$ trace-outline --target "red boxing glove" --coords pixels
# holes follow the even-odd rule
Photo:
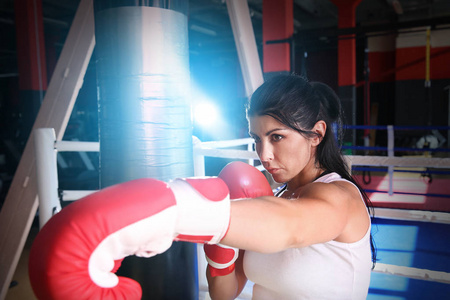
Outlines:
[[[256,198],[262,196],[274,195],[271,187],[265,176],[256,168],[246,163],[239,161],[229,163],[223,168],[218,177],[222,179],[227,185],[229,189],[231,199]],[[238,257],[238,249],[219,244],[215,245],[204,245],[204,249],[209,266],[211,277],[229,275],[235,268],[235,262]]]
[[[239,249],[220,244],[210,245],[204,244],[204,249],[209,270],[212,277],[220,276],[224,276],[229,274],[233,272],[235,268],[235,261],[238,259]]]
[[[224,181],[228,187],[230,194],[230,199],[256,198],[263,196],[273,196],[273,192],[269,183],[263,173],[256,168],[242,161],[235,161],[226,165],[219,174],[218,177]]]
[[[202,179],[180,179],[167,183],[152,179],[138,179],[106,188],[70,204],[50,219],[35,238],[30,252],[29,269],[30,282],[37,298],[46,300],[59,299],[71,300],[92,299],[141,299],[142,292],[138,283],[130,278],[118,277],[114,274],[123,258],[130,255],[149,257],[166,251],[174,240],[217,244],[226,233],[229,225],[230,213],[228,189],[225,183],[219,178],[204,178]]]

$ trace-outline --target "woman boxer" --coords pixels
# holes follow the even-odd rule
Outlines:
[[[275,198],[265,177],[256,168],[244,163],[233,162],[226,166],[217,178],[185,178],[164,182],[150,178],[141,178],[111,186],[91,194],[69,205],[49,220],[36,237],[30,250],[29,271],[31,284],[38,299],[142,299],[141,286],[133,279],[114,275],[123,258],[129,255],[150,257],[166,251],[174,240],[205,244],[205,251],[210,265],[207,272],[212,299],[231,299],[237,297],[248,279],[254,282],[253,299],[365,299],[368,290],[371,267],[371,244],[369,208],[370,202],[348,173],[331,128],[340,121],[340,105],[338,99],[328,86],[318,83],[309,83],[298,76],[279,76],[263,84],[253,95],[247,111],[250,133],[255,140],[256,150],[263,165],[276,181],[285,184]],[[244,249],[238,256],[235,248]]]
[[[375,251],[371,235],[370,200],[350,175],[338,145],[332,128],[341,129],[341,108],[339,99],[329,86],[321,83],[309,82],[296,75],[280,75],[264,83],[252,96],[247,109],[250,136],[255,140],[257,153],[264,167],[277,183],[286,183],[275,196],[266,196],[232,202],[230,227],[226,236],[219,245],[204,245],[209,265],[207,274],[211,299],[234,299],[240,294],[248,279],[255,283],[253,289],[253,299],[366,299],[372,265],[375,261]],[[242,249],[234,263],[233,255],[228,259],[230,249],[221,244]]]

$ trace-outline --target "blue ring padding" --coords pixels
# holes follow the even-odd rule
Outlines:
[[[377,250],[377,260],[382,263],[446,272],[450,272],[450,239],[447,238],[450,228],[450,224],[443,224],[423,221],[383,219],[375,217],[374,221],[372,224],[372,232]],[[372,273],[369,294],[366,300],[393,299],[415,300],[428,299],[449,299],[450,291],[450,284],[443,283],[426,280],[415,279],[380,273]]]
[[[437,197],[446,198],[450,198],[450,195],[442,194],[438,194],[420,193],[400,192],[392,192],[395,194],[414,195],[422,196]],[[373,190],[369,189],[365,189],[363,190],[367,193],[390,193],[387,191]]]

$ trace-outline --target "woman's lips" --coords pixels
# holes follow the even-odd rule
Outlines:
[[[271,174],[277,173],[276,172],[280,169],[277,168],[267,168],[266,170]]]

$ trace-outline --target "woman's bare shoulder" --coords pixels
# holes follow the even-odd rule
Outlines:
[[[306,185],[296,190],[295,194],[299,197],[317,198],[325,200],[336,200],[351,199],[355,197],[359,197],[359,191],[357,187],[348,181],[340,180],[327,183],[323,182],[313,182]]]

